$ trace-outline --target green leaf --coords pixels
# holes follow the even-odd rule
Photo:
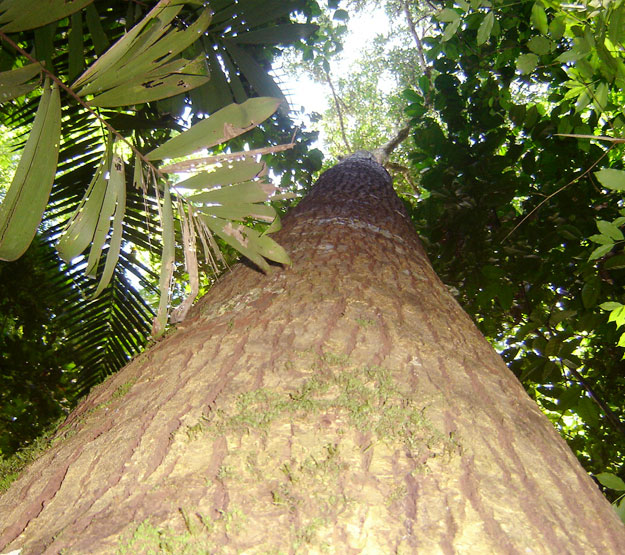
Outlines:
[[[625,325],[625,306],[621,306],[611,311],[607,322],[615,322],[617,329],[624,325]]]
[[[608,93],[609,91],[607,83],[602,82],[595,88],[594,98],[594,102],[599,110],[603,110],[607,107],[608,99]]]
[[[613,242],[608,244],[602,245],[593,250],[588,260],[590,261],[595,260],[602,257],[611,251],[614,246]]]
[[[84,46],[83,29],[82,14],[78,12],[71,15],[71,28],[68,39],[68,49],[69,65],[68,76],[70,80],[75,79],[83,70],[85,64],[84,55]]]
[[[93,4],[89,4],[85,11],[85,18],[90,36],[91,36],[96,54],[100,56],[109,48],[110,43],[102,26],[99,15]]]
[[[527,53],[519,56],[516,63],[517,67],[523,74],[527,74],[531,73],[535,69],[538,64],[539,59],[537,55],[533,53]]]
[[[625,171],[608,168],[606,168],[593,173],[601,184],[607,188],[619,191],[625,191]]]
[[[259,95],[277,98],[286,100],[281,90],[269,74],[248,52],[231,41],[223,40],[226,46],[229,54],[230,54],[240,70],[248,81]]]
[[[184,132],[147,154],[147,159],[154,160],[186,156],[203,148],[208,148],[224,142],[251,129],[266,119],[274,113],[281,102],[281,99],[263,97],[249,99],[241,104],[232,104],[218,111],[210,117],[199,122]]]
[[[621,303],[608,301],[601,304],[599,306],[601,309],[611,311],[619,309],[624,306]]]
[[[443,22],[454,22],[459,21],[460,15],[454,10],[449,8],[445,8],[436,14],[436,19]]]
[[[553,44],[550,40],[542,36],[533,36],[528,42],[528,48],[534,53],[538,55],[543,55],[547,54],[552,50]]]
[[[28,93],[40,85],[38,82],[26,83],[41,72],[41,65],[38,63],[32,63],[16,69],[0,73],[0,103],[13,99]]]
[[[343,9],[338,9],[334,12],[333,16],[333,19],[336,20],[341,21],[345,21],[349,20],[349,15],[347,11]]]
[[[442,41],[445,42],[451,39],[455,34],[458,29],[461,22],[461,19],[458,18],[447,25],[443,34]]]
[[[71,14],[80,10],[95,0],[46,0],[44,8],[39,2],[15,2],[11,0],[3,0],[0,4],[0,24],[4,23],[2,31],[11,33],[21,31],[38,28],[47,24],[61,19]]]
[[[596,304],[600,291],[600,286],[598,280],[593,279],[592,281],[586,282],[582,288],[581,294],[582,298],[582,302],[585,308],[593,308]]]
[[[96,291],[93,296],[95,298],[104,290],[111,280],[114,270],[118,260],[121,247],[123,224],[123,219],[125,214],[126,202],[126,189],[124,165],[121,157],[114,155],[113,157],[109,181],[109,186],[113,191],[116,203],[112,226],[112,231],[103,272]]]
[[[68,262],[81,254],[91,243],[95,232],[107,187],[106,173],[109,169],[112,152],[112,142],[109,137],[106,150],[100,163],[81,201],[74,214],[68,222],[62,235],[56,247],[57,251],[62,259]]]
[[[210,205],[206,206],[202,205],[196,208],[198,211],[209,216],[214,216],[230,220],[242,220],[249,218],[270,223],[274,221],[276,217],[276,211],[272,206],[264,204],[248,203],[240,203],[230,202],[223,205]]]
[[[242,161],[227,162],[223,167],[219,167],[210,172],[206,171],[193,176],[185,180],[176,183],[176,189],[197,189],[212,188],[221,185],[227,185],[251,180],[259,176],[266,171],[266,166],[264,162],[257,162],[252,159],[240,160]]]
[[[162,99],[184,93],[207,82],[209,78],[205,73],[205,61],[199,58],[192,61],[181,59],[176,61],[177,68],[164,77],[156,77],[144,76],[139,80],[114,87],[101,94],[97,95],[90,102],[90,106],[105,107],[115,107],[139,104]]]
[[[535,2],[532,8],[530,20],[534,27],[541,33],[545,35],[548,34],[549,29],[548,25],[547,16],[544,8],[541,2]]]
[[[625,491],[625,483],[622,479],[615,475],[611,473],[604,472],[594,475],[603,486],[616,491]]]
[[[47,205],[57,166],[61,129],[61,107],[59,90],[56,84],[50,85],[49,78],[45,79],[42,95],[32,128],[16,170],[13,180],[0,207],[0,260],[10,260],[18,259],[26,250],[32,241]]]
[[[231,185],[199,193],[189,197],[188,200],[195,203],[213,204],[246,203],[262,202],[266,201],[275,190],[275,186],[271,184],[260,181],[252,181],[248,182]]]
[[[490,10],[485,16],[480,25],[478,29],[477,36],[477,44],[480,45],[485,43],[490,37],[494,22],[494,13]]]
[[[624,238],[623,234],[619,228],[615,225],[613,223],[602,220],[598,220],[596,223],[597,227],[601,234],[609,237],[614,240],[623,240]]]
[[[609,244],[613,246],[614,242],[609,236],[599,234],[595,234],[587,238],[591,241],[598,244],[605,245]]]
[[[241,44],[289,45],[294,43],[299,40],[307,38],[315,32],[319,27],[313,24],[297,23],[289,23],[241,33],[232,39],[234,43]]]

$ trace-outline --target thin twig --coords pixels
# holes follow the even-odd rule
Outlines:
[[[344,124],[344,120],[342,111],[340,105],[339,99],[331,79],[329,71],[324,67],[324,69],[326,76],[326,80],[331,90],[337,112],[342,138],[346,147],[347,152],[351,152],[352,148],[347,138]]]

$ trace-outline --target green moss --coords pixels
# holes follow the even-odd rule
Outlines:
[[[360,318],[356,318],[355,320],[361,327],[366,328],[373,326],[376,324],[375,320],[369,319]]]
[[[133,379],[124,383],[117,388],[112,394],[111,399],[115,399],[123,397],[127,394],[135,383],[137,379]]]
[[[19,476],[22,470],[29,464],[37,459],[51,446],[75,433],[69,430],[56,437],[53,437],[58,427],[66,417],[64,415],[55,422],[39,437],[7,458],[0,456],[0,493],[6,491],[10,486]]]

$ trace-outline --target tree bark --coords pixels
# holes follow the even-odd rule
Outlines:
[[[323,174],[306,199],[286,217],[278,240],[290,253],[294,265],[263,275],[241,264],[206,296],[177,330],[93,391],[63,424],[56,443],[24,473],[0,499],[1,550],[23,549],[22,553],[145,553],[164,548],[176,553],[218,552],[345,553],[625,553],[625,527],[555,430],[435,275],[385,170],[367,157],[351,157]]]

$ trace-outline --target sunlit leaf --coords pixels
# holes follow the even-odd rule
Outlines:
[[[91,243],[98,223],[103,201],[107,188],[106,172],[109,170],[112,153],[112,142],[109,138],[106,151],[81,201],[74,214],[67,224],[63,233],[57,244],[56,248],[62,259],[68,262],[82,253]]]
[[[40,0],[28,3],[23,1],[3,0],[0,4],[0,24],[4,24],[1,29],[5,32],[14,32],[37,28],[52,22],[63,18],[82,9],[95,0]]]
[[[485,16],[480,25],[478,29],[477,36],[477,44],[480,45],[485,43],[490,37],[494,22],[494,13],[490,10]]]
[[[539,1],[534,3],[532,7],[530,19],[534,27],[540,32],[545,35],[549,32],[547,16],[544,8],[541,2]]]
[[[46,207],[56,172],[61,132],[61,108],[59,91],[56,84],[51,85],[47,78],[34,122],[13,179],[0,208],[0,260],[14,260],[21,256],[31,243]]]
[[[276,188],[272,184],[260,181],[251,181],[227,186],[202,192],[188,197],[191,202],[198,203],[216,203],[220,204],[237,203],[247,203],[262,202],[266,201]]]
[[[289,23],[241,33],[231,40],[239,44],[266,44],[270,45],[285,44],[291,44],[301,39],[306,39],[318,29],[318,25],[301,23]]]
[[[209,148],[239,135],[251,129],[266,119],[274,113],[282,100],[274,98],[260,97],[249,99],[241,104],[233,104],[223,108],[208,118],[201,121],[179,135],[174,137],[148,154],[147,158],[151,160],[180,157],[191,154],[203,148]]]
[[[622,479],[615,475],[611,473],[604,472],[595,475],[598,481],[605,487],[612,489],[616,491],[625,491],[625,483]]]
[[[612,190],[625,191],[625,171],[607,168],[594,172],[594,174],[602,185]]]
[[[595,260],[602,257],[611,251],[614,246],[613,242],[608,244],[605,244],[598,247],[594,250],[589,257],[589,260]]]
[[[187,179],[176,183],[176,188],[192,189],[205,188],[212,188],[221,185],[225,185],[233,183],[238,183],[250,180],[262,174],[266,169],[264,162],[258,162],[246,159],[246,160],[227,162],[221,167],[215,167],[213,171],[204,171]]]
[[[533,53],[527,53],[518,57],[517,62],[517,68],[524,74],[528,74],[532,72],[536,67],[538,63],[539,59],[537,55]]]
[[[623,234],[619,228],[613,223],[602,220],[598,220],[596,223],[597,227],[601,234],[609,237],[614,240],[623,240],[624,238]]]
[[[118,260],[121,246],[123,222],[126,206],[126,191],[125,176],[123,160],[116,154],[113,158],[110,174],[109,185],[114,191],[116,203],[114,216],[112,224],[112,231],[103,272],[94,296],[97,297],[109,283],[111,279]]]

